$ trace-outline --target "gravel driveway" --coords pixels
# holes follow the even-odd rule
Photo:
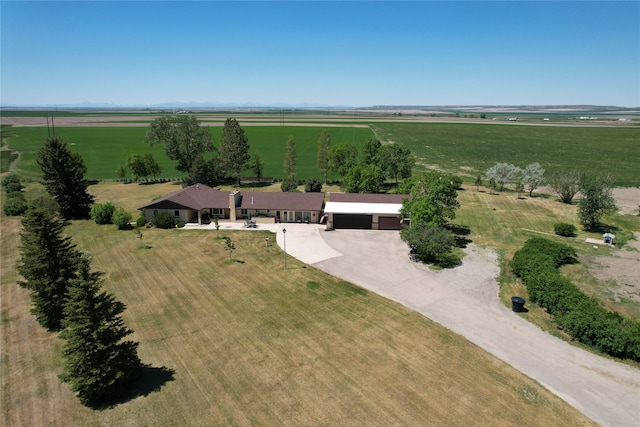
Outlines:
[[[322,231],[306,229],[303,238],[297,240],[295,232],[287,233],[287,252],[324,271],[352,282],[406,306],[458,333],[539,382],[598,423],[611,426],[640,426],[640,370],[593,354],[575,347],[542,331],[534,325],[522,319],[499,301],[497,278],[499,271],[495,252],[472,245],[467,248],[467,255],[460,267],[435,273],[422,265],[409,261],[407,247],[399,238],[398,232],[349,230]],[[282,245],[281,232],[278,232],[278,243]]]

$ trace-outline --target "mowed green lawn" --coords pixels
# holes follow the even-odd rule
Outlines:
[[[400,142],[410,148],[422,168],[437,168],[472,177],[485,172],[490,167],[499,162],[511,163],[523,168],[530,163],[538,162],[547,170],[547,175],[569,168],[592,171],[605,171],[614,175],[617,186],[640,186],[640,129],[625,127],[598,127],[540,126],[493,124],[435,123],[378,123],[371,126],[381,140]]]
[[[55,425],[76,426],[99,425],[459,425],[586,425],[593,423],[546,389],[466,340],[422,316],[388,300],[291,259],[285,272],[282,263],[282,251],[276,246],[265,247],[264,238],[274,236],[262,231],[219,231],[219,235],[230,237],[238,250],[229,255],[216,231],[160,230],[144,229],[141,243],[133,231],[118,231],[112,226],[99,226],[89,221],[75,221],[66,229],[80,249],[92,252],[94,268],[105,272],[105,288],[128,306],[123,319],[134,332],[142,360],[155,368],[173,369],[173,380],[149,374],[137,387],[143,395],[108,410],[93,411],[81,406],[65,384],[59,383],[61,341],[54,335],[41,330],[29,313],[28,293],[16,285],[15,264],[18,258],[19,228],[17,219],[4,217],[0,225],[2,233],[1,281],[2,333],[2,425]],[[131,199],[118,200],[123,184],[103,183],[89,187],[98,200],[111,199],[115,204],[134,205]],[[137,199],[150,199],[158,190],[152,186],[136,186]]]
[[[116,179],[115,171],[119,165],[124,165],[131,154],[152,153],[163,169],[161,176],[165,178],[178,178],[184,175],[175,170],[176,163],[167,158],[161,146],[151,147],[143,141],[148,127],[69,127],[56,129],[56,134],[65,140],[72,151],[80,153],[85,161],[88,179]],[[251,155],[258,152],[265,164],[263,175],[283,179],[285,175],[283,169],[285,146],[288,136],[292,135],[296,141],[297,159],[296,178],[301,179],[321,177],[317,164],[317,143],[319,134],[323,131],[329,131],[333,143],[350,143],[359,147],[375,136],[370,129],[359,127],[285,126],[247,126],[243,128],[249,141]],[[28,176],[36,176],[39,172],[36,160],[36,153],[44,143],[48,135],[46,127],[16,127],[10,129],[9,147],[22,153],[17,168]],[[217,148],[220,144],[222,127],[211,127],[209,129]],[[250,176],[255,174],[248,168],[243,174]],[[330,174],[329,179],[338,177]]]

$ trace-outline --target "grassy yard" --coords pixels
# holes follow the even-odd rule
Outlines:
[[[2,371],[2,425],[54,425],[77,426],[106,425],[408,425],[519,425],[591,425],[590,421],[543,387],[459,336],[404,307],[290,259],[286,273],[282,268],[282,253],[277,246],[264,247],[265,231],[220,231],[219,235],[231,237],[237,249],[230,260],[216,231],[164,230],[144,229],[141,243],[132,231],[118,231],[112,226],[99,226],[89,221],[75,221],[66,229],[80,249],[92,252],[94,268],[106,272],[105,288],[126,304],[125,321],[136,333],[131,337],[140,343],[140,357],[153,368],[137,386],[140,396],[106,411],[92,411],[80,405],[66,385],[59,382],[61,341],[53,334],[44,332],[31,317],[27,292],[16,285],[15,263],[18,257],[19,233],[18,219],[3,217],[0,225],[2,233],[1,283]],[[89,187],[98,200],[110,200],[129,209],[169,189],[171,184],[146,186],[103,183]]]
[[[567,244],[577,249],[581,261],[595,256],[616,256],[616,251],[627,250],[623,247],[615,249],[599,244],[597,250],[592,244],[584,243],[587,237],[601,239],[601,233],[585,232],[577,222],[577,206],[560,203],[556,197],[537,194],[533,198],[527,197],[518,198],[515,192],[492,193],[481,187],[479,192],[475,186],[468,185],[458,193],[461,206],[454,222],[469,227],[471,231],[469,238],[476,244],[498,248],[503,258],[501,285],[501,296],[505,304],[510,304],[510,297],[514,295],[526,296],[526,290],[509,271],[508,262],[516,251],[521,248],[526,240],[533,237],[542,237]],[[609,309],[640,320],[640,303],[626,300],[621,301],[610,298],[608,289],[597,281],[588,273],[586,263],[582,263],[564,268],[575,284],[589,294],[599,298]],[[620,237],[619,246],[632,237],[632,231],[640,231],[640,217],[629,215],[623,216],[614,215],[604,218],[605,223],[616,230],[615,235]],[[528,313],[522,314],[551,332],[556,332],[556,327],[549,323],[547,314],[541,309],[532,310]],[[574,238],[561,237],[554,234],[554,224],[560,222],[575,224],[579,234]]]
[[[60,128],[56,127],[56,134],[64,139],[69,145],[71,150],[81,154],[87,167],[87,179],[116,179],[115,172],[118,166],[124,165],[131,154],[151,153],[163,169],[161,176],[167,178],[178,178],[184,175],[175,170],[176,163],[167,158],[161,146],[151,147],[143,141],[148,127],[76,127]],[[322,177],[316,166],[318,136],[323,131],[329,131],[333,143],[351,143],[359,147],[375,136],[370,129],[353,127],[324,127],[320,125],[311,127],[303,126],[248,126],[243,128],[248,138],[252,153],[259,153],[265,164],[263,175],[279,178],[285,177],[283,169],[285,146],[288,136],[293,135],[296,141],[297,159],[297,179]],[[10,136],[7,141],[11,149],[23,153],[17,167],[27,176],[35,177],[39,172],[36,160],[36,154],[47,138],[47,127],[16,127],[11,129]],[[219,147],[222,127],[209,127],[215,144]],[[254,176],[252,170],[246,170],[245,175]],[[330,175],[330,179],[338,177]]]
[[[639,128],[603,127],[534,126],[493,124],[432,123],[379,123],[371,126],[381,140],[400,142],[406,145],[414,154],[421,168],[437,168],[474,178],[478,174],[483,175],[488,168],[499,162],[511,163],[523,168],[530,163],[538,162],[546,169],[548,177],[555,172],[570,168],[592,171],[606,171],[614,175],[617,186],[640,186],[640,175],[637,168],[640,163],[640,132]]]

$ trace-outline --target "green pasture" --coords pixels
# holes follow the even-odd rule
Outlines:
[[[640,186],[640,129],[623,127],[593,127],[537,126],[493,124],[434,123],[376,123],[371,126],[381,141],[393,141],[405,144],[416,156],[419,168],[438,168],[473,178],[498,162],[508,162],[524,168],[528,164],[538,161],[546,170],[548,175],[569,168],[594,171],[607,171],[614,175],[617,186]]]
[[[82,155],[88,170],[87,179],[115,179],[116,168],[120,165],[124,165],[131,154],[152,153],[163,169],[162,178],[177,178],[183,175],[174,169],[176,162],[168,160],[161,146],[150,147],[143,141],[148,127],[69,127],[56,129],[56,134],[64,139],[69,145],[71,150]],[[322,131],[329,131],[333,143],[352,143],[359,147],[375,135],[367,128],[346,127],[300,126],[248,126],[244,128],[251,147],[251,153],[259,153],[265,164],[263,175],[278,178],[284,178],[283,164],[285,145],[288,136],[293,135],[296,141],[297,157],[297,179],[303,179],[321,176],[316,166],[317,156],[317,138]],[[39,172],[36,160],[36,154],[48,136],[46,127],[11,127],[11,135],[7,140],[10,148],[22,153],[17,168],[28,176],[36,176]],[[215,145],[219,146],[222,127],[210,127]],[[252,170],[246,170],[244,175],[253,175]]]

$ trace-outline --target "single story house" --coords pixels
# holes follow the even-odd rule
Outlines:
[[[329,228],[344,229],[400,230],[404,222],[400,215],[403,199],[409,198],[409,195],[395,194],[373,194],[351,193],[330,193],[329,200],[326,204],[324,212]]]
[[[177,221],[202,223],[204,214],[234,221],[241,219],[258,219],[258,222],[306,222],[315,223],[319,222],[324,200],[324,193],[266,192],[251,192],[244,194],[238,190],[230,192],[225,192],[214,189],[203,184],[195,184],[155,200],[139,208],[143,213],[147,221],[153,221],[154,216],[165,211]]]

